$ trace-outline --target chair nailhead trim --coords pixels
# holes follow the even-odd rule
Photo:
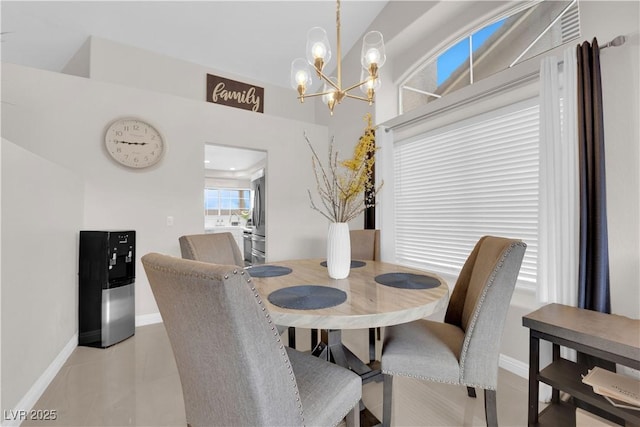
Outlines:
[[[298,403],[299,413],[303,426],[304,424],[304,411],[299,396],[299,392],[297,384],[290,362],[286,356],[286,351],[279,334],[274,325],[270,329],[274,331],[274,335],[281,351],[281,355],[285,358],[285,366],[288,370],[290,376],[290,380],[293,384],[294,392],[296,396],[296,400]],[[269,324],[273,323],[269,313],[264,306],[259,294],[256,290],[255,286],[250,287],[258,303],[264,313]],[[249,276],[246,283],[251,283],[251,277]],[[235,270],[233,274],[237,274],[237,270]],[[240,274],[244,275],[244,271]],[[225,279],[229,278],[225,275]]]

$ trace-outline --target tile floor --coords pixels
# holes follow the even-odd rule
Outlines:
[[[163,324],[155,324],[137,328],[134,336],[107,349],[80,347],[76,349],[33,409],[57,410],[56,421],[40,422],[32,421],[24,422],[22,426],[130,426],[186,426],[182,392],[176,366]],[[466,388],[396,377],[394,381],[394,417],[391,424],[399,426],[484,426],[484,406],[482,393],[475,399],[467,397]],[[500,369],[498,392],[498,418],[501,426],[527,426],[527,380]],[[382,382],[366,384],[363,390],[363,401],[377,417],[382,418]],[[367,356],[367,331],[344,331],[343,340],[361,359]],[[299,329],[297,335],[298,348],[304,350],[310,341],[308,331]]]

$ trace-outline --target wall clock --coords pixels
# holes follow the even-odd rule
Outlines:
[[[105,145],[108,152],[116,161],[125,166],[135,168],[142,168],[149,167],[157,163],[163,156],[165,149],[163,138],[159,132],[151,125],[143,120],[132,118],[123,118],[115,121],[109,125],[105,135]]]

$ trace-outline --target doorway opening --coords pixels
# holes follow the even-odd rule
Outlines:
[[[243,252],[246,264],[264,263],[266,244],[265,228],[266,221],[264,197],[266,193],[265,179],[266,173],[267,155],[265,151],[212,144],[205,144],[204,151],[205,172],[204,187],[204,233],[228,232],[232,233],[241,252]],[[256,239],[260,235],[260,247],[252,248],[252,241]]]

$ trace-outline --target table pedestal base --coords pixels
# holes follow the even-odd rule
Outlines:
[[[341,330],[330,329],[328,330],[321,330],[321,339],[312,352],[313,355],[322,359],[351,370],[359,375],[362,379],[363,385],[372,381],[380,382],[383,378],[378,361],[372,360],[368,366],[361,360],[348,348],[342,343],[341,336]],[[367,409],[361,399],[360,404],[360,425],[363,427],[381,425],[380,421]]]

